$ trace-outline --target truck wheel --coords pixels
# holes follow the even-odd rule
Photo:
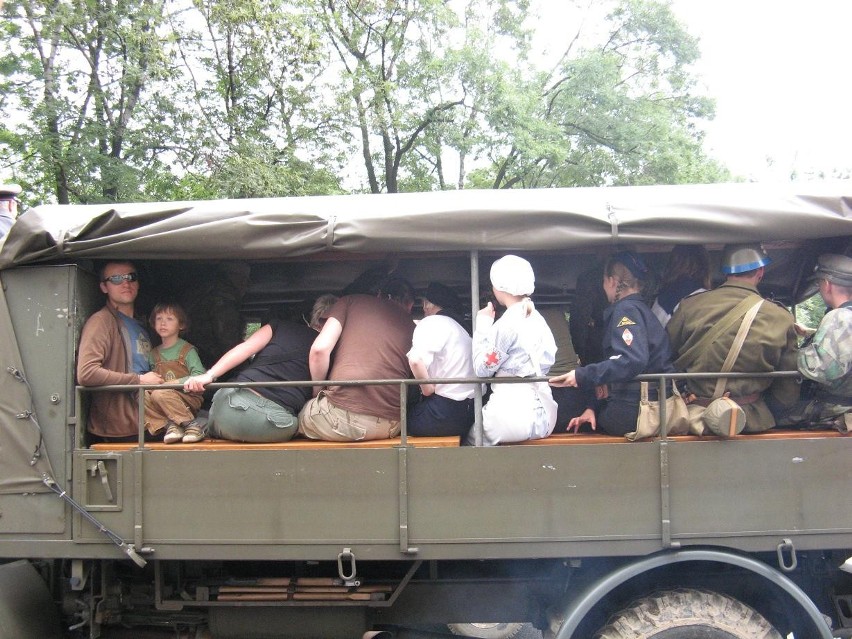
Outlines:
[[[509,639],[517,635],[523,626],[523,623],[453,623],[448,625],[451,632],[456,635],[482,639]]]
[[[605,627],[597,632],[595,639],[781,639],[780,635],[763,616],[748,606],[729,596],[709,591],[684,589],[661,592],[636,600],[628,607],[612,616]]]

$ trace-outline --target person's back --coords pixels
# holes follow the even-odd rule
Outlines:
[[[605,328],[603,314],[608,305],[606,296],[601,286],[604,267],[604,263],[597,263],[581,273],[577,280],[575,297],[571,305],[569,319],[570,334],[573,346],[581,364],[586,365],[603,360],[603,343]]]
[[[21,191],[21,187],[16,184],[0,184],[0,244],[2,244],[17,216],[17,197]]]
[[[366,295],[351,295],[342,297],[332,309],[330,316],[336,318],[344,326],[335,348],[333,362],[327,379],[336,380],[379,379],[403,379],[411,377],[407,356],[415,326],[411,317],[400,305],[388,300]],[[330,387],[327,392],[328,399],[335,405],[358,413],[390,419],[398,419],[400,414],[399,388],[394,385],[374,385],[370,386],[344,386]]]
[[[556,346],[553,335],[544,318],[538,313],[529,297],[534,291],[534,273],[529,262],[515,255],[507,255],[494,262],[489,273],[495,298],[506,310],[498,320],[491,301],[477,313],[473,338],[473,368],[478,377],[537,377],[546,375],[555,360]],[[490,398],[483,409],[482,426],[482,444],[491,446],[506,442],[515,442],[546,437],[552,432],[556,422],[557,406],[548,385],[542,381],[526,384],[493,384]],[[470,432],[466,443],[475,444],[476,433]]]
[[[283,320],[273,320],[269,323],[273,330],[273,337],[262,350],[255,355],[250,365],[239,371],[230,381],[239,382],[264,382],[309,380],[310,376],[308,365],[308,355],[311,345],[317,334],[316,330],[309,325],[299,324]],[[256,393],[290,409],[297,415],[310,395],[310,387],[280,386],[276,387],[259,387],[255,389]]]
[[[676,359],[675,366],[688,372],[720,372],[748,308],[762,299],[756,288],[770,259],[761,250],[739,247],[741,251],[751,250],[763,256],[755,263],[725,265],[723,257],[723,269],[731,270],[756,265],[754,269],[727,273],[727,281],[716,289],[683,299],[666,327]],[[732,372],[755,373],[796,370],[796,337],[793,318],[790,312],[765,299],[760,306],[731,369]],[[725,390],[746,412],[746,432],[755,432],[773,428],[775,422],[761,395],[768,391],[778,403],[787,405],[798,397],[796,379],[749,378],[727,380]],[[687,387],[700,403],[707,403],[714,395],[716,378],[688,380]],[[734,320],[726,322],[727,328],[709,342],[703,336],[721,324],[738,305],[742,310]],[[733,246],[726,253],[737,255]],[[704,339],[704,344],[696,347]]]
[[[432,359],[429,366],[430,377],[475,377],[471,360],[472,340],[466,330],[453,318],[442,315],[432,315],[422,319],[416,330],[420,333],[430,332],[436,338],[430,343]],[[455,399],[464,399],[474,397],[474,384],[439,384],[436,389],[437,394]],[[442,340],[439,344],[436,339]]]
[[[452,289],[436,282],[431,282],[423,298],[424,318],[417,324],[413,336],[411,349],[407,354],[412,373],[417,379],[436,378],[470,378],[475,376],[472,363],[472,341],[470,335],[462,325],[461,301]],[[475,385],[458,383],[424,384],[420,383],[421,397],[419,401],[408,406],[408,434],[418,436],[436,435],[441,436],[466,435],[474,419],[474,405]]]

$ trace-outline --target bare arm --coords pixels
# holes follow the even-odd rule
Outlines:
[[[416,379],[428,379],[429,375],[426,366],[422,360],[409,358],[409,364],[413,374]],[[422,396],[429,396],[435,393],[435,384],[422,384],[420,385]]]
[[[184,384],[184,389],[189,392],[202,392],[205,386],[247,360],[262,350],[271,340],[273,333],[272,328],[269,324],[265,324],[247,339],[224,354],[206,373],[188,378]]]
[[[335,318],[331,316],[325,323],[321,331],[315,340],[311,348],[309,356],[309,367],[312,381],[326,380],[329,371],[331,354],[339,339],[342,332],[342,324]],[[313,390],[314,395],[317,395],[323,386],[315,386]]]

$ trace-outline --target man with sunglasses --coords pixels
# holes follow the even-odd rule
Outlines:
[[[158,384],[164,381],[159,374],[150,370],[148,355],[151,349],[151,340],[143,324],[134,318],[135,301],[139,291],[138,273],[132,262],[108,262],[99,270],[100,289],[107,297],[105,306],[90,317],[85,324],[81,335],[77,366],[77,381],[84,386],[96,386],[122,384]],[[134,441],[138,436],[138,407],[135,393],[119,392],[93,392],[89,406],[87,427],[93,441]]]

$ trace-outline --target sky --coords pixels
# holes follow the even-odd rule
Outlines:
[[[794,173],[801,180],[820,173],[848,175],[852,169],[852,82],[850,76],[852,49],[847,33],[852,22],[852,2],[841,0],[672,0],[671,6],[691,34],[699,39],[701,59],[694,67],[702,92],[716,100],[716,119],[707,125],[705,150],[742,178],[758,181],[789,181]],[[547,25],[566,24],[559,16],[566,0],[541,0],[539,10]]]

